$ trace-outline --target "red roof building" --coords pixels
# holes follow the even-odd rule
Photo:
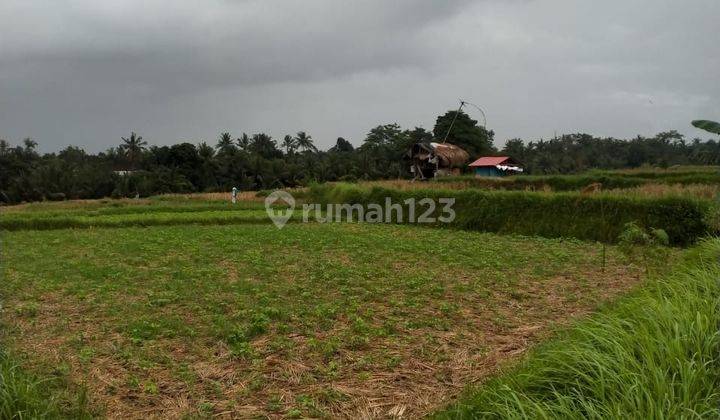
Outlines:
[[[504,176],[510,174],[520,173],[524,171],[519,165],[519,163],[507,156],[488,156],[484,157],[481,157],[468,165],[475,169],[475,175],[479,177],[488,176],[496,177],[497,176]]]
[[[500,156],[496,157],[489,156],[485,157],[481,157],[468,165],[471,167],[475,167],[492,166],[501,165],[509,163],[516,164],[510,157],[506,156]]]

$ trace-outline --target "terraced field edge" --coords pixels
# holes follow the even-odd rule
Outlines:
[[[389,198],[393,203],[402,203],[413,198],[417,202],[423,199],[455,198],[454,207],[457,217],[450,223],[438,223],[438,225],[470,230],[549,237],[568,237],[612,243],[616,241],[626,223],[634,222],[646,228],[664,229],[673,245],[688,245],[715,230],[712,215],[717,212],[709,201],[681,197],[649,198],[606,196],[589,196],[576,193],[557,193],[551,195],[531,192],[467,190],[462,191],[434,189],[424,190],[397,190],[378,187],[367,188],[355,185],[338,183],[333,185],[317,185],[310,188],[307,200],[323,203],[382,204]],[[431,215],[437,217],[441,209],[439,205]]]

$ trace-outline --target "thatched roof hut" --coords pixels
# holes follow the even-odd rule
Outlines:
[[[448,168],[463,167],[469,159],[469,155],[466,151],[455,145],[447,143],[430,143],[434,146],[435,152],[439,160],[439,167],[444,168]]]
[[[415,143],[408,152],[408,157],[412,161],[411,170],[416,176],[422,179],[435,176],[439,173],[456,172],[452,169],[462,168],[469,159],[469,154],[461,148],[453,144],[445,143],[428,142],[426,143]]]

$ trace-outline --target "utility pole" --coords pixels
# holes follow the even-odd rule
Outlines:
[[[461,100],[460,105],[456,112],[445,136],[443,140],[444,144],[447,140],[454,124],[458,116],[462,109],[462,108],[465,104],[465,102]]]

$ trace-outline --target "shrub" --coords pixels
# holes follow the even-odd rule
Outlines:
[[[643,229],[634,222],[630,222],[625,225],[624,230],[618,237],[619,248],[624,255],[633,263],[640,263],[645,269],[646,274],[649,274],[651,265],[662,265],[666,260],[666,248],[669,244],[669,238],[666,232],[661,229],[651,229],[647,231]]]

